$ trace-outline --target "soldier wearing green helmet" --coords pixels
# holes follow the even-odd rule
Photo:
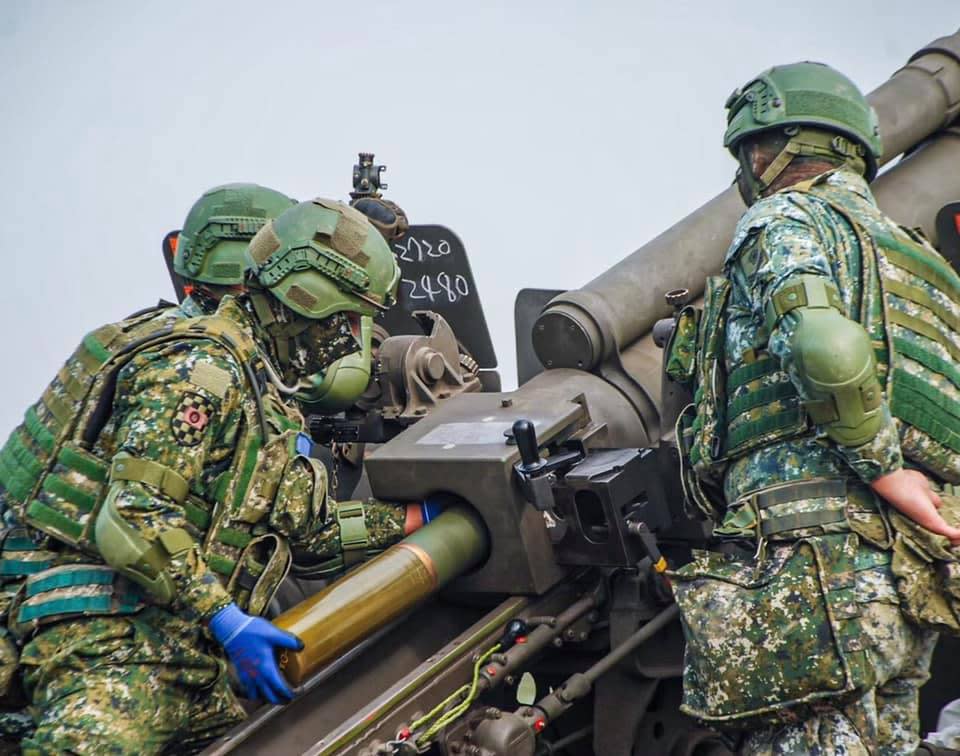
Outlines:
[[[294,205],[295,201],[278,191],[252,183],[231,183],[212,188],[204,193],[191,207],[178,237],[173,266],[175,272],[190,285],[190,293],[180,307],[190,317],[214,312],[223,295],[231,292],[236,293],[243,286],[246,263],[245,254],[248,243],[266,222],[276,217]]]
[[[672,580],[687,638],[683,710],[716,726],[744,731],[740,752],[748,754],[849,753],[910,754],[919,746],[918,688],[926,679],[938,628],[956,632],[960,609],[939,611],[951,602],[931,565],[960,541],[950,484],[960,483],[960,278],[922,236],[882,215],[866,183],[875,176],[881,145],[874,111],[851,80],[826,65],[804,62],[768,69],[730,95],[724,143],[740,165],[736,183],[749,208],[738,224],[720,276],[709,280],[698,326],[670,348],[695,352],[694,369],[677,379],[690,381],[696,401],[681,419],[687,497],[718,523],[714,534],[731,553],[700,552]]]
[[[175,746],[178,752],[195,751],[243,718],[244,712],[225,672],[231,661],[245,696],[279,703],[293,695],[275,664],[275,652],[300,643],[261,618],[280,583],[293,566],[330,576],[382,550],[422,523],[421,506],[372,501],[334,502],[324,466],[308,456],[302,416],[288,399],[309,376],[358,348],[356,321],[392,304],[398,279],[396,260],[377,230],[348,206],[324,199],[298,204],[262,227],[253,241],[246,291],[223,298],[215,314],[144,324],[132,339],[115,325],[89,333],[0,453],[0,499],[6,523],[0,555],[8,635],[0,640],[0,662],[20,661],[18,670],[0,668],[0,683],[22,687],[36,731],[21,740],[22,753],[158,753]]]

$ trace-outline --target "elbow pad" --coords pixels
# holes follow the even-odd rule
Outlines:
[[[884,423],[882,388],[878,380],[876,360],[869,336],[861,325],[847,318],[841,310],[839,292],[831,283],[818,276],[806,275],[793,279],[774,296],[767,310],[767,324],[772,327],[787,312],[794,312],[798,319],[790,343],[797,374],[803,389],[805,408],[813,421],[833,440],[842,446],[855,447],[873,440]]]
[[[133,480],[133,476],[124,478],[124,471],[129,467],[153,465],[135,460],[120,458],[114,461],[112,477],[113,481],[98,514],[95,524],[95,534],[96,546],[108,565],[143,588],[155,602],[161,605],[169,605],[176,596],[175,584],[166,569],[171,559],[188,551],[194,547],[195,541],[185,530],[178,528],[163,531],[152,544],[144,538],[139,531],[123,518],[116,506],[116,499],[121,490],[118,480]]]

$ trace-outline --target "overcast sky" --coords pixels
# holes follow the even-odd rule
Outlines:
[[[515,383],[512,301],[522,287],[569,288],[581,285],[723,189],[733,176],[734,164],[721,147],[725,98],[734,87],[770,64],[805,59],[829,61],[869,91],[905,62],[914,50],[960,26],[958,0],[807,0],[800,6],[768,0],[588,2],[541,1],[273,2],[127,2],[0,0],[0,206],[4,285],[0,303],[4,358],[0,381],[0,436],[14,426],[85,332],[171,294],[159,253],[160,240],[206,188],[229,181],[259,181],[303,200],[315,195],[346,197],[357,151],[370,150],[389,166],[387,196],[402,204],[414,223],[442,223],[454,229],[466,243],[507,386]]]

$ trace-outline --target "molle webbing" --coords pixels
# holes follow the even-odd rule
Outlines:
[[[27,578],[23,599],[16,611],[13,630],[22,636],[39,625],[80,615],[129,614],[143,607],[143,596],[138,588],[109,567],[97,565],[65,565],[40,572]]]
[[[18,529],[12,531],[3,538],[2,547],[2,558],[0,558],[0,582],[37,573],[49,568],[52,564],[51,553],[40,548],[27,534],[25,530]]]
[[[846,482],[841,479],[815,479],[782,485],[755,493],[752,497],[760,517],[760,535],[767,537],[790,531],[836,524],[846,522],[846,514],[843,508],[819,507],[811,510],[782,512],[774,515],[767,514],[770,509],[797,502],[831,498],[845,499],[847,494]]]
[[[174,470],[152,461],[128,457],[113,460],[110,473],[110,481],[126,481],[142,483],[154,489],[179,504],[184,502],[189,492],[189,483]]]
[[[125,332],[112,325],[87,337],[81,349],[88,364],[95,359],[99,362],[99,370],[89,377],[87,394],[82,402],[75,403],[57,435],[48,426],[31,434],[48,450],[53,445],[49,459],[39,460],[22,451],[18,432],[11,436],[7,451],[0,453],[0,480],[25,504],[25,516],[28,523],[67,544],[95,554],[94,525],[110,471],[106,462],[87,450],[96,440],[110,416],[118,372],[141,352],[175,342],[194,339],[211,340],[225,348],[244,369],[249,380],[256,380],[249,365],[256,354],[256,346],[240,327],[223,317],[213,316],[160,324],[140,338],[118,338]],[[147,460],[126,458],[117,461],[113,468],[114,479],[137,481],[149,486],[183,506],[189,523],[200,532],[209,525],[210,515],[201,502],[188,502],[189,484],[177,472]],[[21,463],[9,474],[10,466],[4,455]],[[35,426],[34,417],[28,417],[26,425]]]
[[[727,397],[725,455],[736,456],[761,443],[769,443],[771,438],[788,437],[805,430],[807,426],[806,415],[795,387],[781,367],[777,359],[762,352],[755,361],[738,367],[727,377],[726,390]],[[760,385],[763,380],[779,375],[779,381]]]
[[[960,390],[960,318],[960,276],[908,229],[891,227],[873,207],[858,197],[820,185],[812,193],[826,200],[855,230],[864,253],[876,255],[883,305],[884,328],[888,345],[886,391],[892,414],[904,424],[913,428],[928,439],[916,441],[906,438],[902,444],[904,455],[947,480],[960,480],[960,402],[936,386],[944,379]],[[938,345],[951,359],[945,359],[932,345]],[[917,364],[909,371],[904,363],[906,358]]]

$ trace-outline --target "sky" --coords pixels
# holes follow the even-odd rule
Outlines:
[[[960,26],[958,0],[805,0],[802,6],[758,0],[460,2],[456,0],[325,2],[22,0],[0,0],[0,208],[0,250],[4,271],[0,310],[4,357],[0,380],[0,435],[11,430],[85,333],[172,294],[158,248],[165,232],[180,225],[191,204],[209,187],[232,181],[256,181],[303,200],[316,195],[346,198],[357,151],[371,151],[388,166],[386,196],[401,204],[414,224],[439,223],[451,227],[465,242],[507,387],[515,385],[513,301],[521,287],[572,288],[582,285],[728,186],[736,166],[721,146],[725,98],[735,87],[770,65],[804,59],[829,62],[870,91],[906,62],[912,51]]]

